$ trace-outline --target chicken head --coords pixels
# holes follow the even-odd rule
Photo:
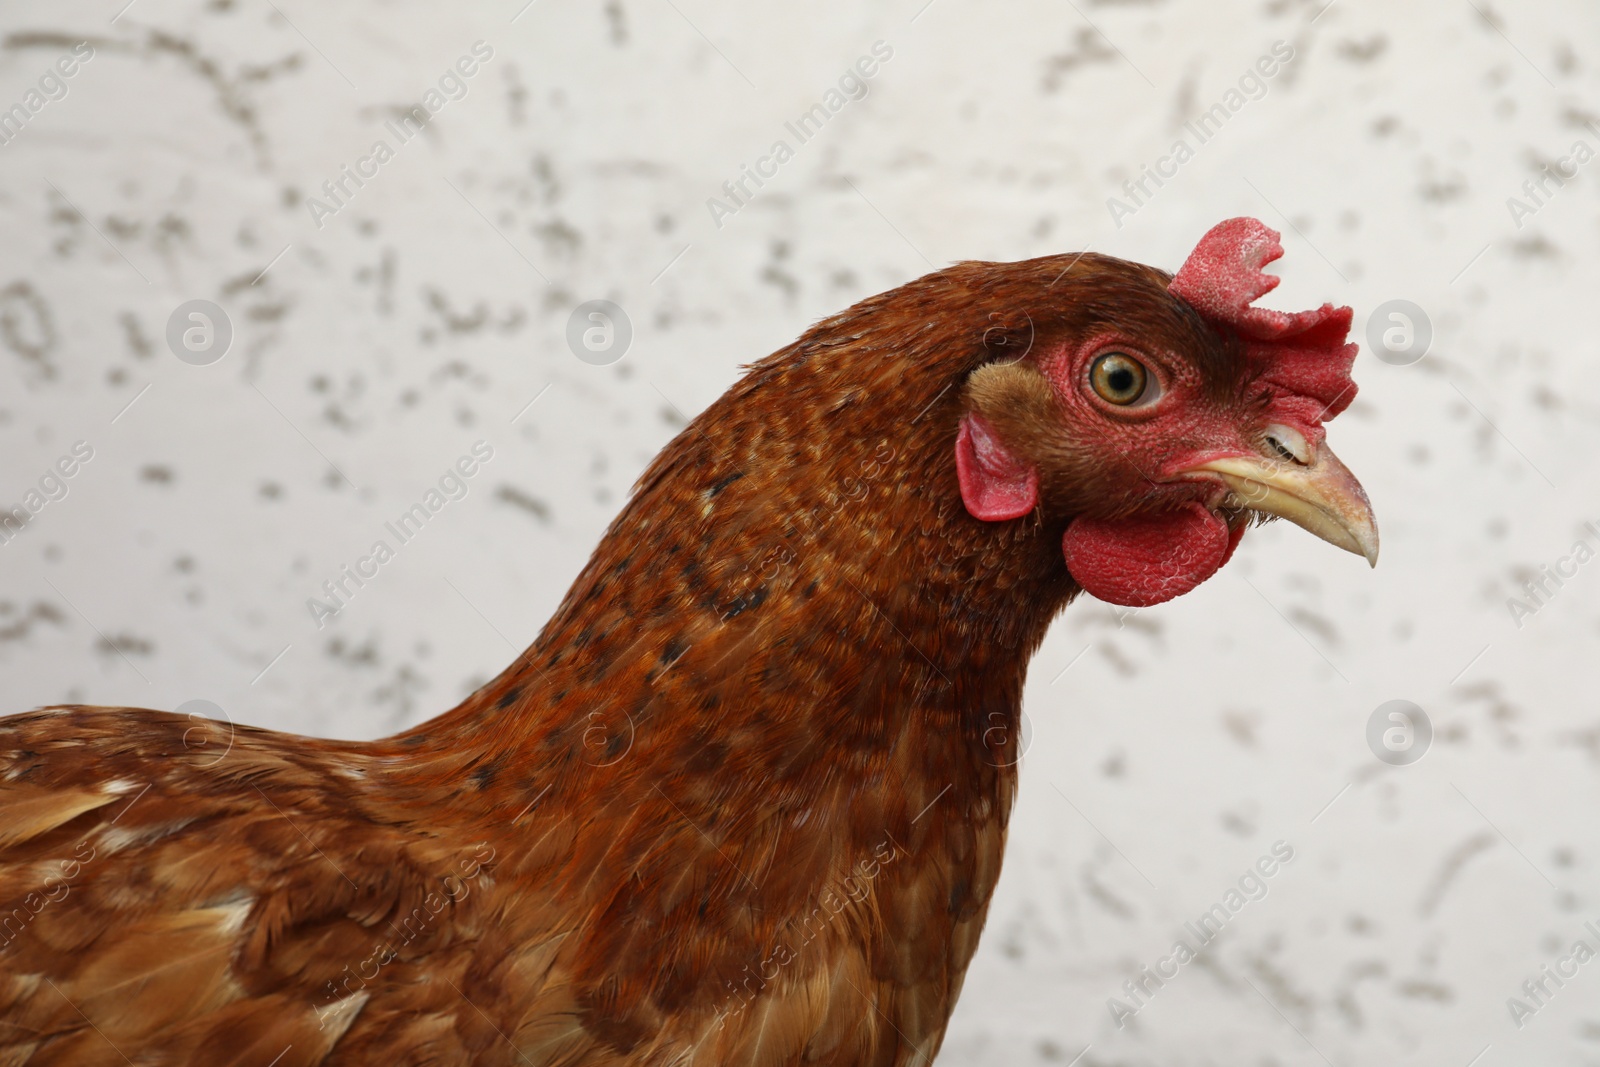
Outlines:
[[[1283,254],[1278,234],[1256,220],[1237,217],[1211,229],[1175,276],[1107,256],[1080,255],[1049,286],[1049,296],[1029,299],[1027,348],[1021,357],[989,362],[970,375],[956,445],[956,468],[964,505],[979,520],[1064,522],[1062,546],[1066,567],[1079,586],[1100,599],[1129,607],[1157,604],[1197,587],[1225,564],[1251,522],[1278,516],[1376,564],[1379,534],[1363,487],[1326,445],[1323,423],[1346,408],[1357,391],[1349,372],[1358,346],[1347,341],[1352,309],[1326,304],[1313,311],[1286,313],[1252,306],[1280,280],[1261,269]]]

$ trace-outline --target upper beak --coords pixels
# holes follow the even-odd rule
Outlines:
[[[1183,473],[1209,472],[1219,476],[1231,492],[1227,504],[1285,518],[1334,545],[1364,557],[1375,567],[1379,550],[1379,535],[1373,511],[1364,489],[1350,471],[1325,444],[1313,450],[1295,433],[1293,451],[1308,462],[1259,456],[1229,456],[1196,465]]]

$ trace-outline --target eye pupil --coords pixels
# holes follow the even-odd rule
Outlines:
[[[1099,356],[1090,367],[1089,383],[1094,392],[1103,400],[1119,406],[1127,406],[1139,400],[1145,393],[1148,375],[1144,365],[1129,355],[1115,352]]]

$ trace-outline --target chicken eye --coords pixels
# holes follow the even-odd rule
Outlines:
[[[1098,357],[1091,366],[1089,375],[1090,385],[1099,397],[1110,403],[1121,406],[1133,404],[1145,394],[1148,378],[1146,368],[1137,360],[1123,353],[1113,352]]]

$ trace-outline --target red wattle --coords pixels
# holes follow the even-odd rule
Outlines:
[[[1098,599],[1123,606],[1148,607],[1187,593],[1213,575],[1231,555],[1243,530],[1231,530],[1223,518],[1195,501],[1174,510],[1116,520],[1076,519],[1069,524],[1063,537],[1063,551],[1069,572],[1082,588]]]

